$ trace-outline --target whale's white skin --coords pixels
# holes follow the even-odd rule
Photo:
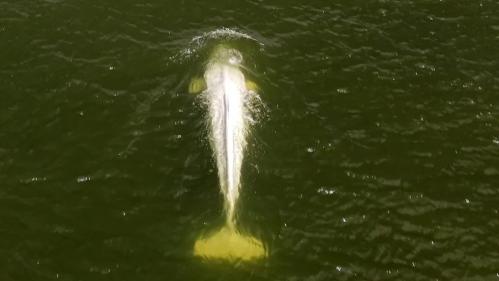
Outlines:
[[[248,92],[244,75],[240,69],[240,65],[242,61],[242,56],[237,50],[223,47],[218,47],[207,64],[204,76],[206,88],[203,94],[208,107],[208,120],[211,146],[213,148],[218,170],[218,175],[222,192],[225,198],[225,206],[227,214],[227,222],[230,227],[235,221],[235,209],[239,194],[240,179],[242,162],[245,148],[249,115],[246,96]]]
[[[206,258],[213,258],[242,261],[266,257],[267,251],[262,242],[255,237],[241,233],[237,230],[235,214],[239,193],[241,170],[249,126],[254,123],[257,111],[256,104],[259,100],[254,90],[255,84],[250,82],[250,90],[248,89],[244,75],[241,69],[242,56],[238,51],[224,46],[219,46],[215,50],[207,63],[204,75],[204,84],[197,80],[189,86],[189,90],[194,93],[205,85],[206,87],[201,96],[207,108],[207,123],[209,130],[210,140],[217,166],[220,185],[225,201],[226,224],[218,230],[207,235],[203,235],[194,243],[194,255]]]

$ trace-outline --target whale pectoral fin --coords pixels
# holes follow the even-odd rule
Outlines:
[[[253,81],[249,80],[246,80],[246,87],[248,91],[255,92],[255,93],[258,92],[259,88],[257,84]]]
[[[196,78],[192,78],[189,84],[188,91],[191,94],[197,94],[205,90],[206,88],[206,83],[204,79],[200,77],[194,77]]]

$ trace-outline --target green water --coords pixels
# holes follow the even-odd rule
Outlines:
[[[181,1],[9,0],[0,3],[0,280],[460,280],[499,280],[499,5],[497,1],[322,1]],[[225,41],[237,47],[245,57],[249,75],[258,83],[265,107],[251,135],[244,165],[239,211],[240,227],[260,238],[269,249],[269,258],[251,263],[206,262],[191,255],[197,235],[223,223],[222,199],[206,133],[203,107],[186,90],[190,77],[199,73],[210,46]],[[224,26],[248,35],[254,39],[208,36]]]

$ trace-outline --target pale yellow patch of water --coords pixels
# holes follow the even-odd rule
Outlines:
[[[194,249],[194,255],[210,259],[237,260],[253,260],[265,257],[267,254],[262,242],[253,237],[242,234],[238,232],[232,227],[225,226],[218,231],[206,237],[201,237],[195,242]]]

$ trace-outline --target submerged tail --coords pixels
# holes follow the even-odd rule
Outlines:
[[[228,226],[225,226],[215,232],[196,241],[194,247],[194,255],[206,258],[213,258],[231,260],[251,260],[267,256],[267,253],[261,241],[257,240],[256,238],[239,233],[236,229]]]

